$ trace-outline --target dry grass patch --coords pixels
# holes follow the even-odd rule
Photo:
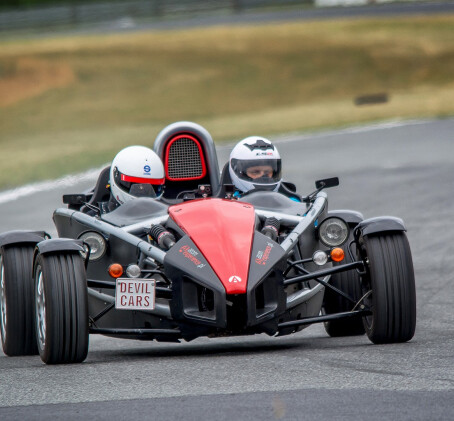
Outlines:
[[[71,68],[65,63],[50,63],[43,60],[24,57],[21,57],[16,60],[4,63],[3,75],[0,79],[0,107],[4,107],[12,105],[22,100],[31,98],[40,95],[53,88],[64,87],[75,81],[75,75]]]

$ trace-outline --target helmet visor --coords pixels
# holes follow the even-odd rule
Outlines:
[[[241,160],[233,158],[232,157],[231,162],[232,169],[239,178],[257,184],[267,184],[276,183],[281,180],[281,159]]]
[[[116,183],[120,189],[129,194],[136,197],[158,197],[162,194],[165,180],[164,178],[160,179],[155,179],[145,178],[130,176],[124,174],[118,171],[116,171],[114,175]]]

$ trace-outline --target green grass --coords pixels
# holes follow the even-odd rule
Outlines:
[[[454,16],[441,16],[266,24],[101,36],[62,37],[58,39],[2,40],[0,50],[0,169],[9,176],[0,178],[0,190],[30,181],[53,177],[99,165],[110,160],[120,148],[132,144],[151,145],[158,132],[169,123],[180,120],[194,121],[206,127],[216,141],[235,140],[254,134],[270,136],[282,133],[340,126],[387,119],[454,115]],[[391,98],[387,104],[354,107],[355,96],[386,91]]]

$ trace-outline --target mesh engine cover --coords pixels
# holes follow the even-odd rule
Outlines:
[[[181,136],[171,143],[168,150],[167,159],[167,177],[170,179],[189,179],[202,178],[204,174],[204,167],[200,153],[198,142],[190,136]]]

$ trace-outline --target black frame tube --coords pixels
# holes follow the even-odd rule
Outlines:
[[[326,322],[326,321],[343,319],[369,315],[373,313],[369,310],[358,310],[355,311],[326,315],[304,318],[297,320],[286,322],[278,324],[279,329],[290,327],[296,327],[302,325],[318,323]]]
[[[340,295],[349,301],[354,304],[358,303],[347,294],[339,289],[321,279],[317,278],[313,279],[319,283],[335,292],[339,295]],[[306,274],[310,274],[310,272],[303,267],[299,265],[295,265],[296,268],[302,272]]]
[[[132,329],[108,328],[101,328],[89,327],[89,334],[123,334],[128,335],[126,334],[145,335],[181,335],[181,331],[177,329],[151,329],[147,328],[141,329],[142,328]]]
[[[313,259],[311,258],[305,258],[307,259],[302,259],[295,261],[292,262],[290,261],[289,265],[285,270],[283,274],[285,277],[289,271],[294,267],[302,263],[308,263],[313,261]]]
[[[104,309],[95,316],[91,318],[90,317],[90,322],[94,323],[102,317],[107,313],[113,308],[115,307],[115,303],[110,303],[112,304],[107,305]]]
[[[97,280],[87,279],[87,287],[92,288],[110,288],[114,289],[116,284],[115,285],[115,281],[109,281]]]
[[[302,282],[337,273],[349,270],[358,268],[363,267],[363,261],[355,261],[357,262],[348,263],[341,266],[337,266],[332,268],[319,270],[306,275],[303,275],[284,280],[284,286],[286,286]]]

